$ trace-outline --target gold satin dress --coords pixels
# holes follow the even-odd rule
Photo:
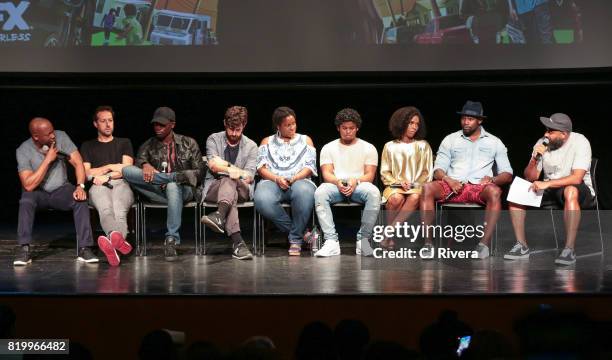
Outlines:
[[[421,194],[423,185],[427,182],[431,182],[433,175],[433,156],[431,148],[427,141],[423,140],[417,140],[410,143],[406,143],[396,140],[386,143],[382,152],[380,173],[382,182],[385,186],[383,193],[383,201],[386,202],[388,198],[397,193],[402,194]],[[403,180],[412,184],[417,183],[421,185],[415,188],[406,191],[401,188],[391,188],[390,185],[401,183]]]

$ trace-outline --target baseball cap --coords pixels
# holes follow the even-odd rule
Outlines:
[[[153,115],[153,120],[152,118],[151,123],[159,123],[163,125],[165,125],[169,123],[170,122],[175,122],[175,113],[171,108],[167,107],[160,107],[155,110],[155,111]]]
[[[550,129],[562,131],[571,132],[572,130],[572,122],[569,116],[565,114],[561,113],[556,113],[548,117],[540,117],[540,120],[544,126]]]

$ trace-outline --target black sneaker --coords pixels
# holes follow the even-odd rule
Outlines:
[[[224,233],[225,221],[221,216],[219,212],[215,210],[215,212],[202,216],[201,221],[201,222],[207,226],[212,230],[218,233]]]
[[[523,259],[528,259],[530,255],[530,251],[528,247],[521,244],[521,243],[517,242],[513,247],[512,249],[507,252],[504,256],[504,259],[510,260]]]
[[[83,247],[79,249],[77,260],[77,261],[81,262],[90,263],[98,263],[99,259],[93,254],[92,250],[88,247]]]
[[[555,261],[555,264],[562,265],[570,265],[575,264],[576,261],[576,257],[573,249],[565,248],[564,248],[561,253]]]
[[[176,249],[176,240],[173,236],[169,236],[165,238],[164,249],[164,256],[166,261],[174,261],[178,259],[178,255]]]
[[[15,266],[24,266],[31,263],[32,259],[31,258],[31,254],[29,245],[22,245],[24,246],[19,246],[16,250],[15,258],[13,264]]]
[[[181,184],[187,184],[193,187],[197,187],[197,179],[196,175],[193,170],[183,170],[185,171],[180,171],[176,173],[176,181]]]
[[[245,241],[241,241],[237,244],[239,245],[234,246],[232,256],[233,258],[241,260],[245,260],[252,259],[253,256],[247,245],[243,242]]]

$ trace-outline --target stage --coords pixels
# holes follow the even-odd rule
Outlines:
[[[217,236],[207,243],[208,255],[196,257],[194,243],[187,233],[179,249],[180,259],[175,262],[164,262],[161,244],[162,234],[153,232],[147,257],[132,255],[123,258],[120,267],[110,267],[102,255],[98,264],[77,263],[71,224],[53,222],[37,226],[33,261],[29,266],[13,267],[12,263],[15,245],[14,230],[5,226],[0,232],[0,294],[7,295],[192,295],[198,296],[243,295],[477,295],[608,293],[612,291],[612,268],[601,255],[580,257],[575,265],[567,267],[554,265],[556,250],[532,253],[530,260],[507,261],[499,254],[485,260],[460,259],[414,260],[408,262],[400,260],[384,261],[355,255],[354,241],[341,241],[342,255],[329,258],[315,258],[305,250],[300,257],[288,257],[282,237],[275,235],[268,243],[264,256],[256,256],[252,261],[233,260],[229,242]]]

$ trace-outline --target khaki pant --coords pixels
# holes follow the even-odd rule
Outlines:
[[[224,202],[231,204],[231,208],[227,215],[225,223],[225,229],[228,236],[240,231],[238,210],[236,206],[238,202],[244,202],[249,200],[249,188],[247,184],[240,180],[234,180],[224,176],[222,179],[214,179],[208,190],[208,191],[204,201],[217,203]]]

